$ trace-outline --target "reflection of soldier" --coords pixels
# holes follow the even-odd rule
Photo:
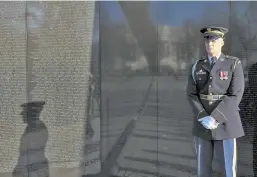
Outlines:
[[[90,88],[92,95],[92,99],[95,99],[96,101],[98,106],[100,105],[100,101],[99,86],[98,79],[92,75],[90,75]]]
[[[244,76],[242,66],[240,60],[235,57],[224,55],[221,51],[224,44],[224,35],[228,30],[224,28],[216,27],[210,27],[201,29],[205,39],[205,45],[208,56],[202,58],[194,63],[191,73],[189,77],[187,90],[188,94],[188,98],[195,115],[193,123],[193,134],[195,137],[195,143],[197,150],[197,173],[198,177],[212,177],[212,164],[214,151],[215,151],[224,176],[229,177],[235,177],[237,165],[236,138],[244,136],[244,132],[239,114],[239,106],[244,90]]]
[[[92,124],[95,114],[95,107],[93,106],[97,106],[98,109],[100,109],[100,102],[99,85],[98,80],[92,75],[90,73],[89,82],[89,89],[88,110],[87,110],[89,118],[88,117],[89,122],[87,124],[87,135],[91,136],[92,139],[95,140],[100,138],[96,138],[96,134],[95,134],[97,130],[97,127],[93,127],[93,122]]]
[[[257,63],[251,66],[248,73],[249,83],[249,88],[248,86],[250,93],[251,93],[246,101],[248,102],[246,109],[249,109],[249,113],[251,113],[247,116],[250,118],[250,123],[253,127],[254,131],[253,138],[253,165],[254,177],[257,177]]]
[[[48,133],[47,129],[45,125],[39,118],[41,112],[45,103],[46,102],[36,101],[38,102],[33,102],[22,104],[23,111],[21,113],[23,120],[27,125],[26,129],[21,137],[20,144],[20,155],[16,166],[13,172],[13,177],[49,177],[49,172],[48,161],[45,155],[45,148],[48,138]]]

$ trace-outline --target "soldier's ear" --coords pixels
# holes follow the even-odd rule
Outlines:
[[[221,43],[222,46],[224,46],[224,38],[222,38]]]

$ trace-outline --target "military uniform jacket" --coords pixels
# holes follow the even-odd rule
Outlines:
[[[207,140],[222,140],[244,136],[244,131],[242,126],[241,119],[239,113],[239,104],[241,101],[244,91],[245,84],[244,79],[244,75],[242,65],[238,58],[222,54],[216,61],[212,66],[209,62],[207,57],[204,57],[194,63],[192,70],[189,75],[187,89],[187,94],[189,102],[195,115],[193,123],[193,129],[192,131],[193,135]],[[207,129],[197,120],[209,115],[212,116],[219,124],[217,128],[213,130]]]

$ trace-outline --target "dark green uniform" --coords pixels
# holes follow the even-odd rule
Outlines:
[[[244,131],[242,126],[240,117],[239,112],[239,104],[243,95],[245,86],[244,79],[243,69],[241,63],[239,59],[234,57],[221,54],[220,58],[218,59],[213,67],[209,64],[207,57],[204,57],[195,63],[194,70],[190,76],[188,82],[188,87],[187,89],[189,101],[193,109],[195,117],[193,129],[193,135],[208,140],[222,140],[241,137],[244,136]],[[210,115],[216,119],[219,123],[218,129],[211,130],[205,129],[198,120],[199,119],[208,115]],[[220,75],[224,72],[224,78]]]
[[[221,54],[214,64],[210,64],[207,57],[203,57],[194,64],[190,73],[187,90],[188,98],[195,116],[193,120],[193,127],[192,132],[195,137],[195,141],[197,157],[197,169],[198,177],[207,177],[212,176],[212,164],[214,151],[215,150],[225,177],[236,177],[236,166],[237,157],[236,138],[244,136],[244,132],[239,113],[239,106],[244,90],[245,85],[242,64],[238,58]],[[212,116],[219,124],[217,128],[212,130],[206,128],[197,120],[209,115]]]

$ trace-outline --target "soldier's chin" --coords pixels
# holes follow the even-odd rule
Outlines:
[[[213,54],[214,51],[211,49],[207,49],[208,54],[211,54],[209,55]]]

